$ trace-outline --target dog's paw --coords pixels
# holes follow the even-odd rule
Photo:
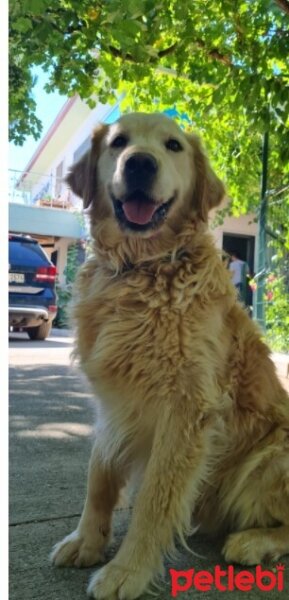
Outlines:
[[[50,558],[52,562],[56,566],[64,566],[87,567],[104,562],[104,548],[103,539],[101,544],[97,538],[90,537],[88,538],[83,536],[76,530],[67,536],[60,542],[56,544],[51,553]]]
[[[151,578],[151,573],[148,569],[142,568],[135,570],[130,569],[127,565],[119,565],[116,560],[113,560],[98,571],[92,578],[87,589],[88,595],[96,600],[133,600],[139,597],[143,592],[147,586]]]
[[[266,530],[259,529],[250,529],[241,532],[230,534],[227,538],[222,551],[224,557],[227,563],[237,563],[242,565],[253,566],[262,563],[265,559],[270,558],[276,560],[279,558],[280,554],[276,554],[266,535]]]

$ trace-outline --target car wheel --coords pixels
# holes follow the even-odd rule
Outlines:
[[[45,340],[48,336],[51,330],[52,325],[50,321],[46,321],[48,322],[43,322],[40,326],[36,327],[27,328],[27,332],[30,339],[33,340]]]

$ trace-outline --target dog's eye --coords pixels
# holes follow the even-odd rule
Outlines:
[[[166,148],[174,152],[179,152],[183,150],[183,148],[179,141],[173,138],[170,138],[165,144]]]
[[[127,141],[127,137],[121,134],[120,134],[113,139],[110,145],[113,148],[122,148],[126,146],[128,139]]]

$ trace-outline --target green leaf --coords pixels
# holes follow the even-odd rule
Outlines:
[[[15,22],[13,26],[15,30],[19,32],[24,34],[28,32],[33,27],[30,19],[25,17],[19,17]]]

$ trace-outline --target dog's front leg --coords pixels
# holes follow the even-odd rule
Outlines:
[[[210,435],[211,429],[210,420],[206,414],[196,414],[186,400],[180,401],[176,403],[167,403],[156,425],[155,435],[150,457],[136,502],[129,531],[119,551],[113,560],[95,574],[90,583],[88,591],[95,599],[111,599],[132,600],[138,597],[161,568],[163,554],[172,549],[175,534],[184,535],[189,531],[191,514],[195,502],[199,495],[201,483],[206,475],[210,451]]]
[[[67,536],[55,546],[51,556],[52,562],[57,566],[74,566],[81,567],[90,566],[104,560],[104,551],[109,541],[110,535],[112,511],[118,499],[120,489],[123,484],[120,468],[116,469],[112,462],[105,463],[103,459],[103,451],[97,440],[91,453],[88,475],[87,494],[85,503],[81,518],[79,523],[77,529]]]

